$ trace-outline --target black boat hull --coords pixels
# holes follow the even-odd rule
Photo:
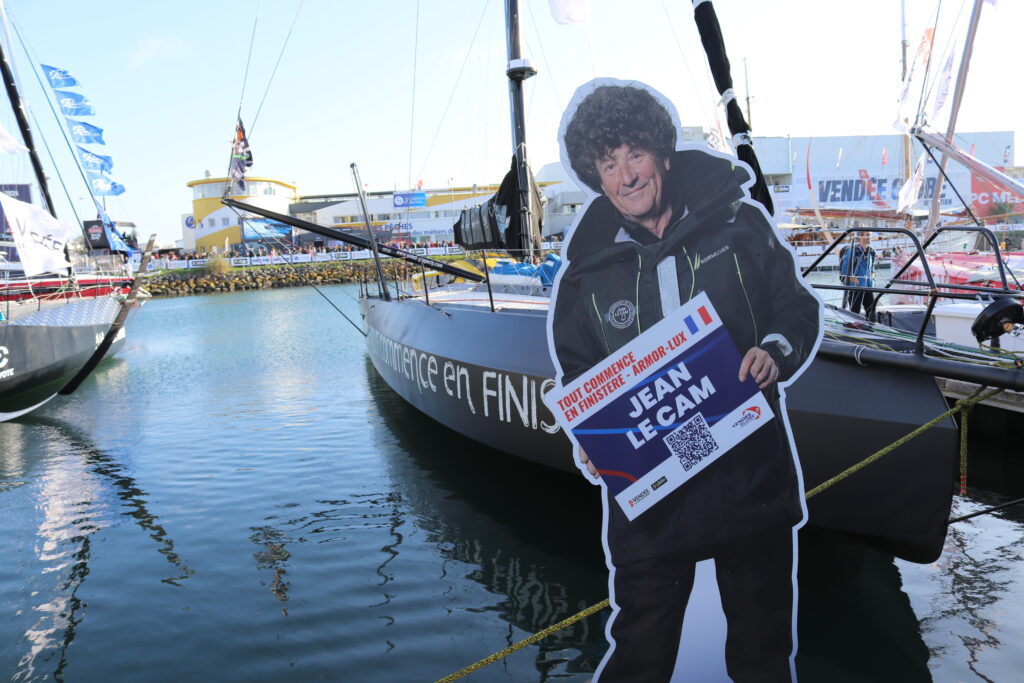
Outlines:
[[[535,310],[491,312],[480,307],[450,305],[440,309],[415,300],[395,301],[367,298],[362,301],[368,333],[368,353],[379,375],[406,401],[440,423],[479,442],[527,460],[563,470],[575,470],[569,441],[560,431],[540,396],[553,384],[554,369],[547,350],[545,315]],[[796,383],[787,389],[787,405],[807,491],[947,410],[933,377],[888,369],[863,367],[818,357]],[[931,562],[941,553],[954,483],[958,444],[955,424],[949,418],[872,465],[808,500],[809,525],[870,537],[901,558],[919,562]]]
[[[30,411],[53,397],[90,358],[112,323],[121,305],[111,298],[73,300],[0,326],[0,421],[12,419]]]

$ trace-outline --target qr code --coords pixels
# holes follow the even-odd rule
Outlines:
[[[684,470],[688,471],[713,453],[719,448],[715,439],[702,415],[698,414],[678,427],[667,435],[664,440],[671,453],[679,458]]]

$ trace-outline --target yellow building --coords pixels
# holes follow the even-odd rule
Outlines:
[[[243,231],[236,210],[221,204],[229,178],[206,178],[186,183],[193,191],[191,222],[186,220],[183,230],[192,232],[183,234],[185,245],[194,244],[196,251],[220,251],[243,242],[249,235]],[[245,194],[231,193],[227,197],[284,214],[289,214],[288,206],[297,198],[297,187],[289,183],[265,177],[250,177],[245,179]]]

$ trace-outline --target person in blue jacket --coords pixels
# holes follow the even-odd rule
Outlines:
[[[876,252],[870,245],[870,233],[860,233],[856,244],[852,246],[844,246],[840,252],[840,279],[842,284],[858,287],[874,287],[874,273],[876,258]],[[865,315],[870,315],[876,300],[872,292],[861,290],[853,290],[845,292],[844,301],[846,306],[853,312],[859,314],[863,308]]]

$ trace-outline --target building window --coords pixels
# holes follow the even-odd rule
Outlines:
[[[222,227],[226,227],[228,225],[229,219],[228,217],[222,217],[221,221],[221,225]]]
[[[341,216],[334,216],[332,220],[333,224],[340,224],[346,222],[345,219],[347,217]]]

